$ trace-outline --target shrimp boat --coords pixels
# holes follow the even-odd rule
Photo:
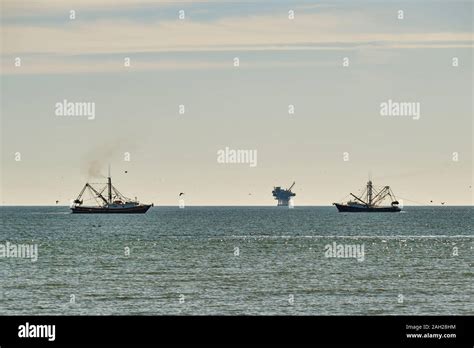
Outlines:
[[[73,202],[71,209],[72,213],[111,213],[134,214],[142,214],[147,212],[149,208],[153,206],[153,204],[142,204],[135,200],[130,199],[121,194],[112,184],[110,173],[106,184],[96,184],[86,183],[76,199]],[[96,206],[84,206],[83,194],[88,191],[97,204]],[[93,186],[96,185],[102,185],[102,188],[98,189]]]
[[[399,204],[393,192],[388,185],[378,189],[374,187],[371,180],[369,180],[364,191],[361,196],[357,196],[351,193],[349,194],[355,199],[349,201],[346,203],[332,203],[335,205],[339,212],[400,212],[401,208],[398,206]],[[383,201],[388,198],[390,199],[390,205],[382,205]]]

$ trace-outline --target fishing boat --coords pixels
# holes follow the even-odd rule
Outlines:
[[[351,200],[346,203],[332,203],[335,205],[339,212],[400,212],[401,210],[394,194],[388,185],[381,188],[375,188],[371,180],[369,180],[363,193],[359,196],[350,193],[354,200]],[[390,199],[390,205],[382,205],[388,199]]]
[[[86,183],[76,199],[72,202],[71,209],[72,213],[111,213],[134,214],[142,214],[147,212],[149,208],[153,206],[153,204],[142,204],[138,202],[136,198],[133,200],[122,195],[112,184],[111,176],[109,170],[109,176],[106,184],[98,184]],[[83,196],[87,190],[92,198],[97,204],[94,206],[83,205],[84,201]],[[93,187],[98,185],[101,185],[101,188]]]

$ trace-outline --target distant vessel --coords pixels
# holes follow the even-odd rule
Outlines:
[[[109,172],[108,180],[104,187],[98,190],[92,186],[94,184],[86,183],[76,199],[73,202],[71,209],[72,213],[113,213],[136,214],[146,213],[147,211],[154,204],[140,204],[136,199],[132,200],[122,195],[112,184],[110,173]],[[83,201],[82,197],[87,188],[98,205],[94,206],[83,206]],[[107,190],[107,197],[104,197],[103,192]]]
[[[279,185],[278,187],[274,187],[274,189],[272,192],[273,196],[278,202],[277,206],[289,206],[289,204],[291,197],[293,197],[297,195],[290,190],[295,186],[295,182],[293,182],[293,184],[287,189],[282,189]]]
[[[339,212],[400,212],[401,208],[398,205],[399,203],[396,199],[394,194],[388,185],[378,190],[374,188],[371,180],[369,180],[365,190],[360,197],[357,196],[351,193],[350,194],[355,200],[348,201],[346,204],[332,203],[335,205]],[[389,197],[391,202],[389,206],[381,206],[382,202]]]

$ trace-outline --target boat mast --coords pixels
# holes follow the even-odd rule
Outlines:
[[[110,165],[109,163],[108,170],[108,203],[111,204],[112,204],[112,187],[110,171]]]
[[[367,195],[368,205],[371,206],[372,204],[372,182],[370,179],[367,184]]]

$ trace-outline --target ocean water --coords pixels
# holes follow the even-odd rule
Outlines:
[[[1,207],[0,243],[37,244],[39,256],[35,262],[28,258],[0,257],[0,314],[7,315],[274,315],[434,315],[474,314],[474,288],[473,253],[474,242],[473,207],[406,207],[403,213],[365,214],[338,213],[334,207],[297,207],[293,209],[272,207],[153,207],[144,215],[72,215],[67,207]],[[328,245],[342,248],[348,252],[328,255]],[[352,246],[358,250],[359,254],[347,254]]]

